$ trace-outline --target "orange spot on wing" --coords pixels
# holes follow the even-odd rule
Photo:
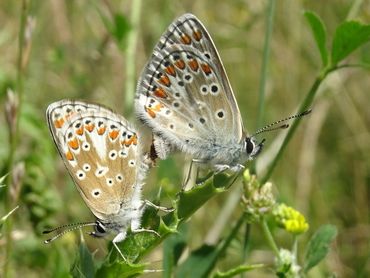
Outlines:
[[[152,108],[152,109],[157,112],[158,112],[162,109],[160,108],[163,108],[163,105],[159,103]]]
[[[181,40],[183,43],[188,45],[191,44],[191,39],[187,34],[183,34],[181,37]]]
[[[55,128],[59,128],[58,129],[62,127],[64,123],[64,119],[62,118],[59,119],[54,121],[54,124]]]
[[[175,63],[176,67],[177,67],[182,70],[185,68],[185,62],[182,60],[177,60]]]
[[[175,67],[173,65],[169,65],[165,70],[167,74],[168,74],[175,77],[176,75]]]
[[[168,95],[167,95],[166,91],[162,88],[158,87],[160,88],[156,88],[154,91],[154,95],[160,98],[167,98]]]
[[[71,140],[68,142],[68,144],[73,150],[77,150],[79,146],[79,142],[78,142],[77,138],[75,138]]]
[[[85,126],[85,129],[90,132],[92,132],[94,130],[95,126],[94,124],[89,124]]]
[[[170,80],[168,77],[169,76],[163,75],[162,75],[158,81],[162,84],[168,87],[171,85]]]
[[[83,136],[83,130],[84,132],[83,126],[82,124],[80,128],[76,130],[76,133],[81,136],[82,134]]]
[[[202,33],[198,30],[193,32],[193,37],[196,41],[200,41],[202,37]]]
[[[156,113],[150,108],[146,107],[146,111],[151,118],[155,118],[156,117]]]
[[[201,64],[201,67],[203,71],[206,75],[208,75],[212,73],[212,71],[209,65],[207,64]]]
[[[189,67],[193,70],[192,71],[196,72],[198,70],[199,66],[199,65],[196,59],[193,59],[188,62]]]
[[[132,144],[137,145],[137,137],[135,133],[130,139],[126,140],[123,142],[126,147],[130,146]]]
[[[106,127],[105,126],[101,126],[98,130],[98,132],[97,130],[98,135],[103,135],[105,133],[106,129]]]
[[[113,140],[116,139],[119,133],[118,130],[113,130],[109,133],[109,137]]]
[[[73,154],[69,151],[68,150],[65,154],[67,160],[71,161],[74,160]]]
[[[138,137],[137,139],[136,133],[133,137],[132,142],[134,145],[137,145]]]
[[[155,118],[156,116],[156,112],[160,112],[160,111],[164,106],[160,103],[159,103],[154,106],[150,107],[150,108],[146,106],[145,107],[146,112],[148,113],[150,117]]]

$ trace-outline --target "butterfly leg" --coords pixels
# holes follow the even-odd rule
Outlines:
[[[229,165],[217,164],[215,165],[214,166],[215,170],[215,174],[218,174],[223,172],[231,168],[230,167]]]
[[[235,166],[226,165],[222,164],[217,164],[215,165],[216,173],[214,174],[218,174],[227,170],[229,170],[233,172],[237,172],[239,173],[240,171],[245,169],[244,165],[240,164],[236,164]]]
[[[137,233],[146,232],[154,234],[159,237],[160,237],[160,234],[159,233],[155,231],[150,229],[140,228],[138,229],[132,230],[133,233]]]
[[[131,229],[132,233],[136,233],[147,232],[152,233],[160,237],[160,236],[156,231],[148,229],[140,228],[141,223],[140,222],[140,218],[136,219],[132,219],[131,222]],[[145,207],[145,200],[139,209],[139,210],[143,210]]]
[[[117,250],[120,255],[125,262],[127,262],[127,260],[119,248],[117,244],[117,243],[122,241],[126,238],[126,234],[128,233],[125,232],[120,232],[113,240],[112,242],[114,246]]]
[[[216,174],[222,173],[224,171],[229,170],[234,173],[234,177],[228,186],[225,187],[228,188],[232,186],[235,182],[239,176],[241,172],[245,169],[244,165],[240,164],[236,164],[235,166],[223,165],[215,165],[216,170]]]
[[[191,189],[192,185],[192,184],[189,185],[190,182],[193,175],[194,167],[196,172],[195,180],[195,183],[198,183],[198,173],[199,175],[198,167],[195,168],[195,163],[196,164],[206,164],[206,161],[199,159],[195,159],[193,158],[190,163],[190,164],[189,168],[182,185],[182,191],[184,191],[188,188]]]
[[[163,212],[168,212],[166,213],[171,212],[175,210],[172,208],[170,208],[159,206],[153,203],[148,200],[146,200],[143,202],[143,206],[148,206],[156,209]]]

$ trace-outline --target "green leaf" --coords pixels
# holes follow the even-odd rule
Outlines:
[[[92,256],[90,252],[83,241],[82,241],[79,247],[79,252],[71,268],[70,274],[74,277],[78,277],[91,278],[95,277],[95,267],[94,262]]]
[[[113,27],[114,27],[111,31],[112,34],[117,41],[120,47],[124,47],[125,42],[124,41],[128,34],[130,30],[130,24],[129,22],[123,14],[115,14],[114,17],[114,22]]]
[[[344,59],[356,49],[370,40],[370,25],[365,25],[355,21],[350,21],[342,23],[336,30],[333,41],[331,57],[331,62],[333,66],[337,65],[341,61]]]
[[[5,180],[8,175],[8,174],[3,175],[5,176],[0,177],[0,188],[3,187],[7,186],[4,184],[3,184]]]
[[[117,13],[113,15],[113,20],[112,20],[106,16],[105,15],[101,10],[99,6],[94,4],[101,18],[103,23],[105,26],[107,30],[117,42],[118,46],[121,50],[125,48],[126,44],[126,39],[129,32],[131,28],[129,21],[126,18],[122,13]]]
[[[163,249],[163,269],[164,273],[163,273],[162,277],[167,278],[168,276],[168,278],[172,277],[173,269],[175,265],[176,265],[186,246],[186,240],[185,236],[186,232],[186,225],[182,225],[181,228],[182,232],[175,234],[171,235],[165,242],[164,240]]]
[[[325,258],[325,257],[329,251],[330,245],[332,241],[333,241],[337,234],[337,230],[335,226],[331,225],[325,225],[320,227],[312,237],[308,244],[305,256],[305,260],[304,271],[306,273],[313,267],[318,264],[321,260]]]
[[[114,278],[117,277],[123,278],[130,277],[134,277],[144,273],[145,264],[129,264],[125,262],[120,262],[116,261],[113,263],[107,263],[103,264],[101,268],[99,268],[96,274],[96,277]]]
[[[318,15],[311,11],[306,11],[304,14],[309,23],[318,48],[320,52],[322,62],[324,67],[327,66],[328,62],[328,51],[326,47],[326,31],[325,26],[322,21]]]
[[[214,278],[229,278],[234,277],[239,274],[247,272],[253,270],[265,267],[267,267],[263,264],[253,264],[251,265],[240,265],[236,267],[225,272],[218,272],[213,275]]]
[[[176,272],[176,277],[206,277],[212,269],[216,261],[216,259],[219,254],[218,250],[214,246],[204,245],[196,250],[191,253],[191,254],[182,265],[179,266]]]
[[[8,219],[10,215],[14,213],[19,207],[20,206],[17,206],[8,213],[0,219],[0,230],[7,219]]]
[[[191,216],[197,210],[207,201],[218,193],[224,190],[222,189],[217,189],[214,187],[213,178],[209,178],[205,183],[199,185],[193,186],[195,187],[188,191],[182,191],[178,194],[178,198],[177,213],[179,219],[185,219]]]

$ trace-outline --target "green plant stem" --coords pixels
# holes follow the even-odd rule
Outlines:
[[[23,63],[23,48],[25,41],[25,36],[24,36],[27,20],[29,0],[23,0],[21,8],[20,27],[18,41],[17,77],[16,90],[17,95],[18,93],[18,107],[16,115],[16,119],[15,123],[16,125],[14,134],[9,129],[9,143],[10,147],[7,161],[5,169],[6,173],[10,172],[14,163],[15,154],[18,143],[19,131],[19,120],[21,112],[21,107],[23,100],[23,94],[24,90],[23,83],[24,73],[25,69]],[[9,272],[10,268],[11,256],[13,243],[12,240],[12,226],[13,228],[12,218],[8,218],[5,224],[4,230],[6,242],[5,249],[5,258],[3,266],[3,277],[5,278],[10,276]],[[6,183],[10,186],[7,187],[7,195],[4,202],[6,212],[10,210],[13,205],[9,193],[9,188],[12,184],[12,175],[8,175]]]
[[[242,217],[240,217],[234,226],[229,234],[218,247],[214,257],[213,260],[212,264],[209,265],[209,268],[207,274],[209,275],[213,269],[218,259],[225,251],[228,247],[232,241],[236,236],[240,228],[244,222],[245,216],[246,215],[242,215]]]
[[[263,233],[269,245],[274,253],[276,257],[279,257],[279,250],[273,238],[270,230],[265,219],[263,218],[261,221],[261,225]]]
[[[126,53],[126,83],[124,95],[125,95],[125,114],[127,115],[131,113],[132,109],[132,105],[134,101],[134,97],[136,84],[135,72],[136,68],[135,66],[136,56],[136,49],[138,33],[138,27],[140,18],[141,4],[142,0],[133,0],[132,3],[131,17],[130,21],[132,29],[130,31],[128,35],[128,43]]]
[[[369,68],[369,65],[363,64],[353,64],[355,65],[347,64],[342,65],[331,65],[330,67],[323,69],[320,75],[316,78],[314,82],[301,105],[298,111],[303,111],[307,109],[311,105],[319,87],[329,73],[342,68],[353,67],[360,67]],[[263,184],[270,178],[273,171],[277,164],[285,149],[296,129],[301,119],[302,118],[297,118],[292,124],[288,131],[288,132],[278,153],[268,168],[268,170],[264,176],[261,180],[261,184]],[[359,8],[364,0],[356,0],[353,4],[350,11],[347,16],[347,20],[353,18],[358,12]]]
[[[239,274],[243,274],[248,271],[249,271],[266,267],[266,265],[262,264],[253,264],[251,265],[241,265],[233,269],[229,270],[225,272],[218,272],[214,274],[213,278],[229,278],[234,277]]]
[[[348,14],[346,18],[346,20],[350,20],[354,18],[358,13],[358,11],[359,11],[362,4],[363,4],[363,0],[355,0],[352,5]]]
[[[264,41],[263,56],[261,69],[259,86],[258,111],[256,125],[257,129],[261,126],[264,113],[265,99],[266,84],[268,64],[270,55],[270,44],[272,35],[273,27],[274,17],[276,2],[275,0],[270,0],[268,3],[268,8],[266,24],[266,31]]]
[[[298,245],[298,240],[296,235],[295,234],[293,238],[292,253],[297,260]]]
[[[270,0],[268,4],[267,12],[266,27],[263,52],[262,63],[260,77],[258,97],[258,108],[256,120],[256,128],[261,127],[264,113],[266,84],[268,64],[270,55],[270,44],[272,35],[274,18],[276,2],[276,0]],[[256,174],[256,167],[255,163],[252,163],[250,170],[252,174]]]
[[[266,85],[268,64],[270,56],[270,44],[272,36],[273,27],[275,10],[276,0],[270,0],[268,3],[266,23],[266,30],[265,34],[264,43],[262,63],[260,77],[258,99],[258,108],[256,122],[256,128],[259,128],[262,124],[262,120],[264,112],[265,100]],[[242,258],[243,262],[246,259],[248,242],[251,228],[249,223],[245,228],[246,230],[243,247],[242,254]],[[256,174],[256,164],[257,163],[253,162],[250,167],[251,174]]]

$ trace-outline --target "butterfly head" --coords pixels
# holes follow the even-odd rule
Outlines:
[[[97,219],[96,224],[94,227],[94,231],[90,233],[91,236],[101,238],[99,237],[104,237],[108,234],[108,230],[106,226],[101,222],[98,220]]]
[[[256,156],[260,153],[263,147],[265,140],[265,139],[258,143],[255,139],[255,136],[261,133],[268,132],[275,130],[281,129],[285,129],[289,127],[289,124],[285,123],[283,122],[285,122],[293,119],[302,117],[308,114],[313,110],[309,109],[302,112],[277,121],[267,125],[264,127],[259,129],[254,133],[250,136],[245,137],[244,149],[246,153],[249,160],[253,159]],[[276,127],[277,124],[282,124],[280,125]]]
[[[244,149],[245,153],[246,153],[249,160],[253,159],[256,156],[260,153],[263,147],[263,145],[265,141],[265,139],[258,143],[254,137],[252,136],[245,138]]]

